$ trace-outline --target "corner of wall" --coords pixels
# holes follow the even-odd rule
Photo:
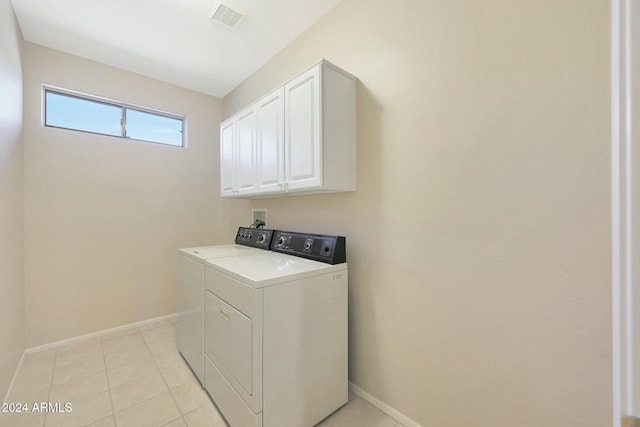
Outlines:
[[[25,306],[24,241],[24,170],[22,49],[23,39],[10,0],[0,0],[0,73],[4,76],[0,83],[0,124],[0,192],[3,198],[0,202],[0,257],[2,264],[0,271],[0,292],[3,296],[0,300],[0,340],[2,347],[0,354],[0,395],[7,393],[25,348]]]

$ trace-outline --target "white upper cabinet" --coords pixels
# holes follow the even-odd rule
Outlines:
[[[323,60],[278,88],[221,124],[221,196],[226,197],[270,197],[288,194],[308,194],[347,191],[355,191],[356,120],[355,77]]]
[[[257,116],[255,107],[243,111],[238,117],[237,126],[237,159],[236,163],[237,181],[237,195],[252,194],[256,192],[257,182],[257,165],[256,158],[257,156],[256,143]]]
[[[322,145],[320,124],[322,119],[321,111],[322,107],[322,101],[320,87],[320,67],[315,67],[284,85],[285,95],[285,161],[288,190],[316,188],[322,186]]]
[[[258,123],[257,134],[258,160],[258,193],[271,193],[278,192],[283,190],[284,177],[284,169],[283,165],[284,157],[284,124],[283,120],[284,110],[284,92],[283,88],[279,88],[263,98],[257,104]]]
[[[256,137],[257,121],[256,108],[249,108],[220,124],[220,155],[221,197],[239,197],[255,193],[257,186],[257,141]]]
[[[236,146],[235,141],[235,121],[229,120],[220,124],[220,154],[221,194],[223,196],[235,196],[234,192],[236,187],[235,180],[235,167],[236,155],[235,150]]]

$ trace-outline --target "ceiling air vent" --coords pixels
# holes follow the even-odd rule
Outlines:
[[[214,5],[209,14],[209,19],[210,19],[227,27],[231,28],[235,28],[240,20],[244,15],[240,8],[233,6],[224,0],[220,0]]]

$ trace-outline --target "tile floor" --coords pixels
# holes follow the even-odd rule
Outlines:
[[[27,403],[28,412],[0,413],[0,426],[93,427],[162,427],[196,426],[227,427],[223,419],[176,350],[176,332],[175,321],[163,320],[140,327],[136,327],[44,351],[26,355],[7,403]],[[317,427],[402,427],[402,425],[357,396],[351,395],[350,402],[320,423]],[[35,402],[59,402],[61,406],[33,411]],[[64,412],[66,402],[71,403],[71,412]]]

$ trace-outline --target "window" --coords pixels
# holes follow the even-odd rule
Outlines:
[[[44,92],[44,122],[45,126],[81,131],[169,145],[184,147],[184,117],[176,114],[161,112],[120,102],[78,93],[45,87]]]

